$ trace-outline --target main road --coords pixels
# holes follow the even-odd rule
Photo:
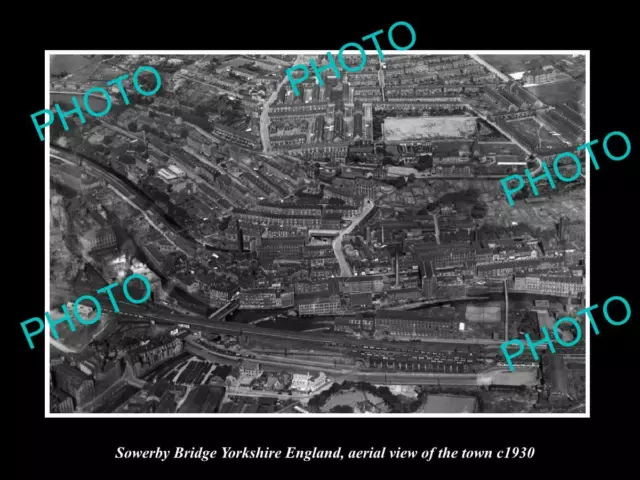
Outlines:
[[[441,244],[440,235],[438,216],[436,213],[431,214],[434,220],[435,234],[436,242],[439,246]]]
[[[513,78],[511,78],[483,59],[478,55],[473,54],[469,56],[474,60],[482,65],[493,73],[501,79],[507,83],[513,80]]]
[[[53,337],[49,337],[49,339],[50,345],[61,351],[61,352],[69,354],[70,353],[79,353],[79,350],[75,348],[65,345],[61,342]]]
[[[263,148],[263,153],[269,155],[271,152],[269,133],[269,108],[277,99],[279,91],[288,80],[288,76],[285,74],[284,78],[283,78],[267,101],[264,104],[260,118],[260,131]],[[304,56],[298,55],[293,65],[304,63]]]
[[[348,227],[340,231],[340,232],[333,242],[333,247],[334,253],[339,263],[342,277],[351,277],[352,273],[348,264],[344,256],[342,245],[342,241],[345,234],[350,234],[375,206],[372,200],[367,198],[365,201],[362,212],[359,216],[354,219]]]

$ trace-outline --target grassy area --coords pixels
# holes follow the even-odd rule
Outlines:
[[[483,409],[483,413],[529,413],[535,403],[535,396],[531,393],[525,393],[517,394],[513,392],[482,392]]]
[[[530,62],[537,60],[541,63],[541,65],[553,64],[565,57],[571,57],[566,55],[525,55],[521,54],[511,55],[505,55],[501,54],[497,55],[480,55],[480,57],[506,74],[525,71],[531,68]]]
[[[540,145],[543,150],[553,150],[566,148],[566,146],[557,136],[551,135],[548,129],[537,122],[532,118],[527,118],[523,119],[519,119],[509,122],[510,127],[524,135],[536,145],[540,142]]]
[[[360,390],[354,389],[352,390],[346,391],[335,394],[330,398],[322,408],[322,411],[329,412],[334,407],[342,405],[347,405],[353,408],[360,402],[367,400],[376,405],[380,404],[383,400],[380,398]],[[380,405],[385,410],[387,410],[386,405]]]
[[[565,81],[567,82],[553,83],[540,85],[533,87],[527,87],[528,90],[546,104],[551,105],[556,105],[572,101],[585,101],[585,84],[577,81]]]
[[[94,59],[88,59],[81,55],[51,55],[50,66],[50,71],[52,75],[59,75],[65,73],[71,74],[86,66],[99,60],[94,57]]]

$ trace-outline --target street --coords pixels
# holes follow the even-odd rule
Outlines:
[[[50,345],[64,353],[78,353],[78,350],[74,348],[69,347],[65,345],[61,342],[52,337],[49,337]]]
[[[438,217],[436,213],[432,213],[434,214],[431,214],[434,220],[435,234],[436,241],[439,246],[441,244],[440,237],[440,233],[439,226]]]
[[[503,81],[508,83],[513,80],[513,79],[499,70],[497,68],[481,58],[478,54],[470,54],[469,56],[477,62],[482,65],[496,75]]]
[[[333,247],[334,253],[339,263],[342,277],[351,277],[352,275],[349,265],[344,256],[342,245],[342,241],[345,234],[350,234],[375,206],[372,200],[367,198],[364,204],[362,213],[352,221],[352,222],[347,228],[343,229],[333,242]]]
[[[260,131],[264,154],[270,154],[271,150],[269,135],[269,108],[277,99],[279,90],[288,80],[288,76],[285,74],[284,78],[283,78],[267,101],[264,104],[260,118]],[[302,55],[297,55],[294,65],[302,63],[304,58]]]

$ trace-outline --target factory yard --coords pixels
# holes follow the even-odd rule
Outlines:
[[[476,117],[464,116],[458,116],[454,117],[419,117],[397,118],[386,118],[384,124],[386,142],[393,142],[434,138],[452,137],[454,138],[465,137],[474,133],[476,128]]]

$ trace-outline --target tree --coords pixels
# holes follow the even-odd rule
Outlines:
[[[183,127],[180,131],[180,136],[182,139],[186,139],[188,136],[189,132],[187,128]]]
[[[336,405],[330,409],[330,413],[353,413],[353,409],[348,405]]]
[[[457,211],[461,212],[465,212],[469,210],[472,206],[472,205],[467,199],[463,198],[457,198],[454,202],[455,207]]]
[[[404,188],[407,184],[407,182],[404,177],[397,177],[386,182],[388,183],[395,187],[395,188],[400,189]]]
[[[135,122],[131,121],[127,126],[128,130],[135,133],[136,132],[138,131],[137,125]]]
[[[209,107],[206,105],[198,105],[197,107],[196,105],[195,113],[196,115],[202,117],[206,117]]]
[[[486,213],[486,208],[484,204],[478,203],[479,204],[475,204],[471,212],[471,216],[474,218],[479,219],[484,217]]]
[[[427,169],[432,168],[433,164],[433,160],[431,155],[422,155],[418,160],[418,162],[415,168],[419,171],[423,171]]]

